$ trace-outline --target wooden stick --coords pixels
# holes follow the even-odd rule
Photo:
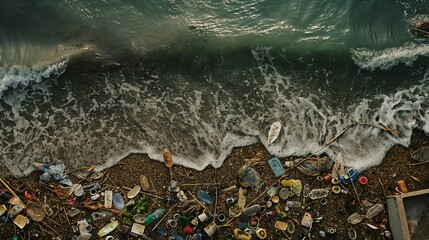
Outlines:
[[[412,164],[408,164],[411,166],[423,165],[424,164],[429,163],[429,161],[425,161],[425,162],[416,163]]]
[[[382,188],[384,196],[386,196],[386,192],[383,184],[380,178],[378,178],[378,180]]]
[[[12,190],[14,189],[11,189],[7,183],[0,177],[0,180],[4,186],[8,189],[9,192],[11,192],[13,196],[18,198],[22,202],[18,195]]]
[[[413,27],[411,29],[424,33],[428,35],[429,35],[429,32],[423,30]]]
[[[348,172],[347,173],[353,188],[356,195],[356,197],[358,201],[362,208],[363,208],[363,206],[360,200],[360,198],[354,185],[353,180]]]
[[[61,206],[61,207],[63,210],[65,214],[65,217],[69,225],[70,227],[71,225],[71,224],[67,214],[66,210],[64,206]]]
[[[9,171],[16,180],[18,178],[9,167],[4,161],[1,161],[3,164]]]
[[[199,201],[189,190],[187,190],[190,195],[202,206],[205,211],[207,211],[207,213],[208,213],[212,216],[214,216],[211,212],[207,210],[206,206]]]
[[[187,184],[181,184],[181,186],[193,186],[208,185],[213,185],[218,186],[222,184],[218,183],[189,183]]]
[[[167,216],[178,204],[177,202],[174,206],[173,204],[173,208],[172,206],[167,212],[158,222],[152,229],[153,232],[156,228]]]

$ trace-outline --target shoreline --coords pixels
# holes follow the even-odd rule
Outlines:
[[[222,213],[228,215],[227,198],[234,197],[236,193],[223,194],[219,190],[234,185],[238,185],[237,171],[243,164],[243,159],[260,158],[262,162],[253,167],[260,175],[263,182],[267,187],[278,181],[266,161],[272,157],[261,143],[248,146],[234,148],[221,167],[217,169],[210,166],[203,170],[199,171],[174,164],[172,169],[173,177],[186,192],[195,194],[200,189],[204,190],[212,196],[216,203],[206,206],[207,210],[215,215]],[[408,148],[398,145],[391,148],[388,152],[380,165],[365,170],[361,174],[367,177],[369,181],[367,185],[354,184],[360,201],[367,200],[373,203],[385,203],[386,196],[395,194],[396,180],[405,180],[409,191],[429,188],[429,165],[409,166],[416,161],[410,159],[410,152],[429,145],[429,138],[421,131],[413,131],[411,143]],[[291,197],[290,200],[302,202],[307,207],[288,210],[286,219],[294,219],[297,230],[293,235],[295,240],[304,229],[300,224],[304,211],[310,209],[317,212],[324,219],[319,223],[314,223],[311,233],[314,239],[319,239],[318,232],[330,226],[336,228],[335,239],[346,239],[348,229],[353,226],[360,237],[365,234],[373,239],[382,239],[380,233],[390,227],[384,223],[388,218],[386,209],[369,223],[381,227],[377,230],[370,230],[366,224],[351,225],[347,221],[347,217],[354,212],[359,210],[356,205],[350,205],[356,195],[354,189],[347,185],[350,194],[342,195],[330,194],[326,199],[328,203],[322,206],[318,200],[311,200],[296,196]],[[114,166],[103,170],[104,178],[99,180],[103,190],[109,189],[126,196],[128,190],[139,184],[139,175],[146,175],[150,186],[149,193],[165,197],[166,187],[170,185],[169,171],[162,162],[150,159],[147,154],[130,154]],[[19,179],[6,178],[13,188],[25,190],[40,199],[47,195],[47,204],[54,206],[67,206],[66,200],[60,200],[51,190],[57,188],[58,181],[51,181],[48,186],[44,186],[39,183],[40,172],[35,171],[27,177]],[[306,176],[296,170],[288,171],[286,167],[286,179],[299,179],[304,183],[309,184],[312,189],[323,188],[329,188],[333,185],[318,181],[315,177]],[[71,227],[59,212],[51,217],[62,226],[56,231],[63,236],[72,236]],[[278,219],[276,215],[273,220],[265,219],[261,220],[260,227],[266,229],[268,235],[267,239],[278,239],[282,236],[275,234],[274,222]],[[148,209],[145,213],[149,213],[159,208],[170,209],[173,204],[156,198],[150,198]],[[93,210],[84,209],[83,204],[78,203],[74,206],[82,210],[81,214],[73,218],[69,218],[70,224],[75,225],[77,221],[85,217],[90,218]],[[258,196],[262,193],[248,188],[246,204],[265,204]],[[119,217],[121,225],[112,235],[134,239],[138,238],[129,237],[129,230]],[[4,237],[12,237],[14,231],[11,223],[0,222],[0,228]],[[225,239],[232,234],[234,227],[220,228],[213,239]],[[183,237],[183,230],[179,228],[170,228],[164,220],[159,226],[166,232],[173,232]],[[153,225],[147,227],[145,233],[153,239],[161,239],[155,231],[151,231]],[[26,233],[30,231],[41,231],[36,225],[31,223],[28,227],[19,232]],[[82,181],[69,174],[73,183],[78,182],[88,184],[95,181]],[[247,217],[241,216],[233,222],[235,227],[242,221],[246,221]],[[168,215],[166,219],[171,219],[173,214],[180,213],[183,209],[177,208]],[[98,231],[105,223],[93,222],[93,228]],[[293,160],[297,157],[280,158],[282,164],[287,160]],[[51,232],[52,236],[42,232],[43,236],[55,237],[56,233]],[[23,190],[16,192],[25,200]],[[416,182],[411,176],[417,177],[422,183]],[[285,202],[280,200],[280,205],[283,210]],[[49,222],[44,223],[58,228]],[[195,232],[203,230],[198,227]],[[273,207],[268,209],[274,211]]]

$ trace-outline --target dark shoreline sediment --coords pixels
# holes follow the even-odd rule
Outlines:
[[[380,165],[365,170],[360,174],[367,177],[369,181],[365,186],[356,183],[355,187],[361,201],[365,200],[375,203],[385,203],[385,196],[395,194],[396,182],[401,179],[405,181],[409,191],[429,188],[429,165],[409,166],[415,161],[410,158],[411,152],[423,146],[429,145],[429,138],[420,131],[414,131],[410,146],[406,148],[402,146],[394,146],[387,154]],[[250,146],[235,148],[220,168],[216,169],[209,167],[202,171],[197,171],[180,166],[173,166],[173,177],[179,184],[196,184],[181,187],[185,190],[189,190],[194,196],[199,189],[206,190],[215,200],[216,192],[216,186],[203,183],[219,182],[217,198],[217,203],[207,206],[208,212],[228,215],[227,198],[237,196],[237,193],[223,194],[219,190],[238,183],[237,172],[242,165],[244,159],[258,158],[263,161],[254,167],[261,176],[262,181],[268,186],[278,181],[265,161],[273,157],[267,152],[262,144],[258,143]],[[384,231],[383,224],[389,230],[387,209],[370,221],[365,219],[361,224],[352,225],[347,222],[347,217],[354,212],[359,210],[357,206],[352,204],[353,200],[354,190],[351,185],[345,185],[352,194],[342,195],[329,194],[326,205],[322,206],[318,200],[306,199],[304,208],[291,209],[287,212],[288,218],[281,220],[295,219],[296,231],[292,238],[296,240],[304,228],[299,225],[306,210],[312,211],[322,218],[321,223],[314,223],[311,231],[312,239],[320,239],[318,231],[326,231],[326,227],[336,227],[336,232],[331,239],[347,239],[347,231],[350,227],[354,227],[358,235],[358,239],[363,239],[363,234],[374,239],[384,239],[380,234]],[[103,171],[105,176],[100,183],[103,191],[108,189],[121,193],[126,200],[127,188],[131,188],[138,184],[140,175],[146,175],[150,183],[150,192],[163,196],[166,191],[164,186],[170,186],[169,172],[163,163],[149,159],[147,155],[141,154],[131,154],[116,165]],[[93,211],[83,208],[83,202],[88,201],[88,197],[80,201],[76,201],[75,207],[85,211],[72,218],[66,219],[64,212],[58,211],[39,226],[32,222],[22,230],[16,232],[22,237],[32,233],[39,233],[44,238],[53,237],[59,233],[64,239],[71,239],[73,234],[68,222],[76,226],[78,220],[85,218],[90,219]],[[28,177],[21,179],[5,178],[11,187],[16,190],[21,199],[25,199],[24,194],[25,190],[42,202],[45,195],[48,203],[53,209],[68,208],[68,199],[59,199],[55,193],[49,189],[57,189],[57,181],[51,180],[49,186],[42,186],[38,181],[41,172],[34,172]],[[311,189],[333,187],[330,183],[319,181],[314,177],[305,176],[295,169],[287,173],[287,179],[300,179],[303,185],[308,182]],[[279,219],[276,215],[273,219],[261,218],[260,227],[266,229],[268,235],[266,239],[280,239],[285,236],[275,234],[274,223]],[[223,227],[214,235],[214,239],[226,239],[240,222],[248,221],[249,217],[241,216],[231,222],[234,227]],[[164,221],[158,226],[168,233],[173,232],[184,238],[183,229],[178,227],[173,229],[165,224],[167,219],[172,219],[174,214],[183,211],[178,207],[171,211]],[[13,225],[12,221],[0,221],[1,238],[10,239],[18,228]],[[150,197],[147,214],[161,207],[168,209],[172,207],[173,203]],[[128,239],[127,226],[122,222],[122,218],[118,217],[121,226],[109,235]],[[145,234],[154,239],[168,239],[151,231],[153,224],[146,227]],[[93,221],[93,239],[99,229],[105,225],[107,221]],[[261,193],[248,189],[246,205],[256,198]],[[208,225],[207,221],[199,225],[194,231],[202,233],[202,228]],[[302,197],[293,196],[289,200],[304,202]],[[369,223],[381,228],[373,231],[365,223]],[[253,203],[263,205],[264,201],[260,198]],[[296,157],[281,158],[282,163]],[[286,201],[280,201],[279,205],[283,210]],[[72,176],[73,183],[80,181]],[[417,177],[421,183],[414,180],[411,176]],[[91,183],[82,181],[82,186]],[[267,209],[275,212],[274,207]],[[9,205],[2,200],[1,204]],[[186,191],[188,198],[192,198]],[[52,227],[55,231],[46,226]],[[133,237],[129,239],[138,239]]]

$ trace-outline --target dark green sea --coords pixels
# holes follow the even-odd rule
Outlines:
[[[411,24],[429,20],[429,1],[419,0],[227,0],[223,1],[205,0],[96,0],[90,1],[68,0],[1,0],[0,5],[0,150],[2,162],[19,175],[28,174],[31,162],[64,163],[70,167],[98,164],[113,165],[132,151],[146,153],[153,159],[162,160],[162,149],[169,148],[177,163],[201,170],[210,164],[218,168],[234,147],[262,142],[271,154],[280,157],[312,154],[356,120],[376,126],[384,125],[397,131],[396,135],[368,125],[359,125],[348,130],[338,141],[321,151],[334,159],[341,156],[347,164],[360,170],[378,164],[394,144],[409,145],[412,129],[422,129],[429,135],[429,39],[410,31]],[[267,134],[272,122],[281,121],[282,128],[278,139],[270,146],[267,142]]]

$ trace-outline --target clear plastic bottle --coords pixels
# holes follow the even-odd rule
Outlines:
[[[262,207],[260,206],[262,205],[256,204],[254,205],[253,205],[244,209],[243,212],[244,215],[249,216],[255,214],[260,211]]]
[[[245,196],[247,192],[246,189],[240,187],[239,191],[237,204],[240,209],[244,209],[246,201],[246,196]]]
[[[310,187],[308,183],[307,182],[304,186],[303,191],[303,197],[305,198],[309,196],[310,191]]]
[[[325,189],[314,189],[310,191],[309,196],[311,199],[316,200],[314,199],[319,199],[327,197],[329,193],[329,190]]]
[[[287,207],[301,207],[302,205],[302,203],[297,201],[287,201],[286,203]]]
[[[114,230],[119,224],[118,220],[113,222],[108,224],[101,229],[99,231],[97,234],[99,237],[102,237],[108,234]]]
[[[366,214],[366,217],[369,218],[369,219],[374,217],[384,210],[384,205],[379,203],[374,205],[370,208],[369,208]]]
[[[91,214],[91,218],[94,220],[98,220],[112,217],[115,215],[111,212],[103,211],[105,212],[94,212]]]
[[[145,219],[145,224],[149,224],[155,222],[156,220],[164,215],[166,211],[165,209],[157,209],[156,211],[152,213],[148,216]]]
[[[354,225],[360,223],[363,219],[363,215],[360,214],[356,212],[354,213],[348,217],[347,221],[352,224]]]

